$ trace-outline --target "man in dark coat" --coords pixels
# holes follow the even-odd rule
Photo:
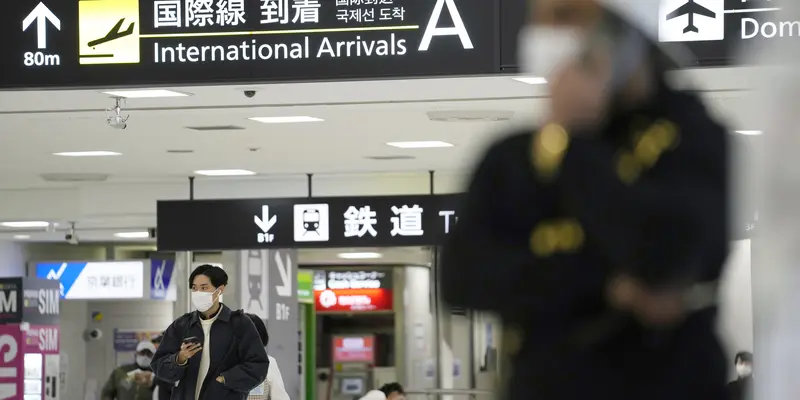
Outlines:
[[[714,120],[698,96],[672,88],[664,75],[675,62],[660,47],[650,22],[659,15],[658,0],[532,0],[530,25],[520,37],[521,65],[529,74],[546,78],[551,90],[551,111],[541,129],[522,130],[491,146],[474,172],[457,226],[442,256],[441,277],[443,299],[453,305],[495,312],[520,331],[523,339],[514,358],[507,398],[546,400],[725,400],[726,362],[715,333],[716,287],[727,254],[728,236],[727,134],[725,128]]]
[[[169,383],[177,383],[172,395],[172,400],[245,400],[250,391],[262,383],[267,376],[269,361],[255,326],[242,311],[232,311],[219,300],[228,283],[228,277],[222,268],[206,264],[198,267],[190,274],[191,296],[192,304],[196,311],[184,315],[175,320],[167,329],[151,365],[156,377]]]

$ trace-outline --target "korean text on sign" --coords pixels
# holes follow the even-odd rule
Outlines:
[[[404,21],[405,15],[405,7],[395,5],[395,0],[336,0],[337,12],[337,19],[346,23],[353,22],[359,23],[381,21]]]

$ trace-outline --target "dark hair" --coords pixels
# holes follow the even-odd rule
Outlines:
[[[215,266],[207,264],[203,264],[194,269],[189,278],[189,285],[192,285],[195,277],[199,275],[203,275],[209,278],[212,285],[216,288],[228,284],[228,275],[222,268]]]
[[[734,363],[744,362],[752,364],[753,362],[753,354],[749,352],[743,351],[736,354],[734,359]]]
[[[393,383],[388,383],[383,385],[378,389],[382,392],[388,397],[390,394],[395,392],[399,394],[403,394],[405,393],[403,388],[400,384],[396,382],[391,382]]]
[[[252,321],[261,339],[262,344],[265,348],[269,342],[269,336],[264,322],[259,316],[249,313],[244,314]]]

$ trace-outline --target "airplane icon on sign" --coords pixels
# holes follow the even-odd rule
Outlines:
[[[683,29],[683,33],[692,32],[699,33],[698,29],[694,24],[694,16],[697,15],[704,16],[710,18],[716,18],[716,13],[696,3],[695,0],[688,0],[688,2],[682,6],[668,14],[666,19],[670,20],[684,15],[688,15],[688,25]]]

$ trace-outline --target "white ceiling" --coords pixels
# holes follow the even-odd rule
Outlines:
[[[478,110],[513,111],[515,116],[510,124],[521,124],[542,114],[546,95],[544,86],[527,85],[504,76],[467,78],[194,87],[169,88],[193,94],[189,97],[128,100],[126,112],[131,115],[127,130],[116,130],[106,126],[104,109],[114,104],[103,92],[117,88],[55,91],[0,91],[0,122],[3,137],[0,149],[0,189],[24,189],[54,186],[38,176],[47,173],[109,173],[113,181],[154,181],[165,178],[184,177],[199,169],[250,169],[261,174],[373,172],[384,171],[456,170],[468,165],[476,151],[497,134],[505,131],[510,123],[466,122],[432,122],[425,113],[440,110]],[[747,76],[754,73],[750,68],[687,71],[697,86],[707,92],[715,110],[733,119],[733,129],[758,129],[743,122]],[[386,141],[440,140],[456,144],[454,148],[405,150],[385,146]],[[296,124],[260,124],[247,117],[305,115],[322,118],[324,122]],[[124,153],[116,157],[73,158],[51,156],[53,152],[106,150]],[[231,131],[193,131],[185,126],[238,125],[246,129]],[[410,155],[415,160],[375,161],[364,157]],[[259,90],[254,98],[245,98],[243,89]],[[194,150],[194,154],[169,154],[166,150]]]

